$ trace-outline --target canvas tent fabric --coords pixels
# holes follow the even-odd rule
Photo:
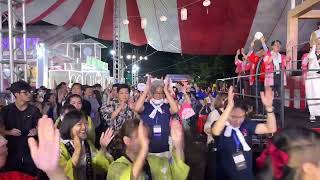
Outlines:
[[[177,53],[200,55],[227,55],[234,54],[236,49],[249,46],[255,33],[262,32],[265,36],[270,44],[272,40],[279,39],[286,45],[286,35],[287,13],[290,8],[290,0],[211,0],[211,4],[208,8],[202,5],[203,0],[117,0],[120,1],[121,20],[129,19],[129,24],[120,24],[120,38],[122,42],[138,45],[148,44],[158,51],[163,51]],[[26,19],[29,24],[35,23],[41,20],[59,26],[63,26],[67,28],[74,27],[81,29],[81,32],[90,36],[106,40],[112,40],[113,32],[113,7],[114,0],[27,0],[26,11]],[[299,42],[303,42],[308,41],[311,33],[316,28],[316,24],[315,20],[305,20],[299,23]],[[187,10],[188,14],[188,18],[185,22],[180,19],[180,11],[184,6]],[[145,29],[141,29],[141,18],[147,18],[147,24]],[[166,16],[168,20],[164,22],[160,21],[160,16]],[[21,8],[16,8],[16,14],[21,15]],[[1,12],[6,12],[6,6],[1,6]],[[303,0],[296,0],[298,5]]]

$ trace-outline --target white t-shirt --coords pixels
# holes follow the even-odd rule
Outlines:
[[[209,113],[207,120],[204,126],[204,131],[207,135],[207,144],[209,144],[213,139],[214,141],[211,131],[211,127],[214,122],[217,121],[220,116],[219,112],[215,109]]]

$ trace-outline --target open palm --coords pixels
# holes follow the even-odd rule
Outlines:
[[[265,91],[264,92],[260,92],[262,103],[267,107],[268,107],[272,106],[274,97],[274,93],[270,87],[269,88],[265,88]]]
[[[101,147],[102,147],[106,148],[110,143],[114,137],[113,131],[114,132],[111,128],[109,128],[104,132],[103,132],[100,138],[100,143]]]
[[[33,138],[29,138],[28,141],[29,146],[32,158],[36,166],[40,169],[46,172],[48,172],[56,170],[58,166],[59,154],[59,145],[60,135],[59,130],[55,128],[52,119],[48,118],[45,114],[43,117],[39,119],[38,124],[38,134],[39,142],[38,142]]]

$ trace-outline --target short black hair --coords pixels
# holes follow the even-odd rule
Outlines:
[[[70,104],[70,102],[71,98],[75,98],[75,97],[80,99],[82,102],[82,97],[80,95],[76,94],[70,94],[72,95],[68,96],[65,103]]]
[[[96,88],[102,88],[101,84],[95,84],[91,87]]]
[[[119,84],[117,83],[115,84],[113,84],[112,87],[113,89],[114,87],[118,88]]]
[[[73,83],[71,87],[72,90],[75,86],[80,86],[81,90],[82,88],[82,84],[78,83]]]
[[[53,93],[46,93],[44,96],[44,102],[49,102],[50,97],[53,95],[56,95]]]
[[[234,108],[239,108],[246,112],[248,111],[248,107],[245,101],[241,99],[235,99],[234,102]]]
[[[60,131],[61,138],[64,140],[71,140],[71,131],[72,127],[80,121],[82,120],[80,119],[86,119],[86,116],[82,113],[79,111],[70,111],[65,115],[60,127],[59,131]]]
[[[62,86],[66,86],[67,84],[64,82],[62,82],[58,84],[56,88],[56,90],[58,90],[62,88]]]
[[[82,88],[83,91],[85,91],[89,88],[94,88],[91,86],[87,85],[83,85]]]
[[[9,88],[6,89],[11,91],[13,95],[16,93],[18,93],[23,90],[30,92],[32,89],[32,87],[26,82],[22,80],[15,82],[12,84],[11,85]]]
[[[275,46],[274,45],[277,41],[281,46],[282,44],[280,40],[275,40],[271,42],[271,46]]]
[[[120,93],[118,92],[122,89],[128,89],[129,93],[130,91],[130,86],[126,84],[119,84],[117,87],[117,92]]]

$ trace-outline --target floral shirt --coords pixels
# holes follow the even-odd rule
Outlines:
[[[100,110],[101,115],[103,119],[109,127],[111,127],[114,131],[118,132],[126,120],[131,119],[134,117],[134,112],[127,106],[125,109],[125,111],[121,111],[116,118],[112,120],[111,118],[112,112],[113,112],[121,105],[116,101],[110,101],[110,103],[103,104]]]

